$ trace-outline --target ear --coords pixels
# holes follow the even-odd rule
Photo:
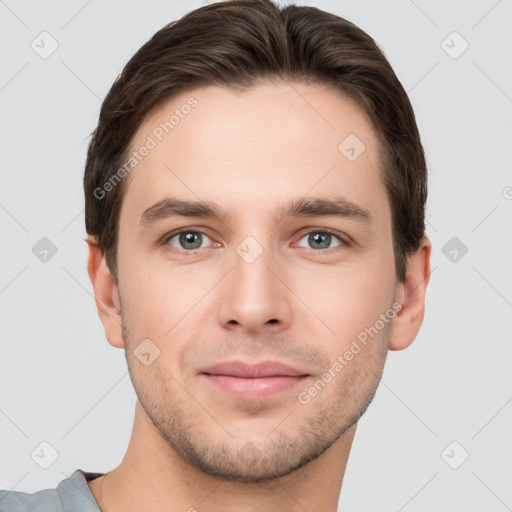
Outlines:
[[[121,318],[120,301],[117,287],[104,259],[99,247],[93,239],[87,239],[89,249],[88,264],[87,269],[93,288],[98,312],[100,319],[103,324],[107,340],[113,346],[119,348],[124,348],[124,342],[122,334],[122,325]]]
[[[425,307],[425,297],[426,291],[430,278],[430,266],[431,244],[428,238],[424,236],[418,250],[407,258],[408,262],[406,277],[404,282],[399,284],[400,291],[396,297],[396,301],[402,304],[402,308],[392,321],[388,345],[389,350],[401,350],[407,348],[415,339],[423,322]]]

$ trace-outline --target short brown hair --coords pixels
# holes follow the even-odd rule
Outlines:
[[[382,164],[382,180],[386,188],[392,215],[392,229],[396,276],[402,282],[405,278],[407,267],[406,257],[419,248],[425,229],[425,207],[427,196],[427,166],[412,106],[404,89],[385,56],[371,36],[347,20],[314,7],[290,5],[280,7],[271,0],[227,0],[202,7],[163,27],[135,53],[114,83],[102,104],[98,124],[89,143],[84,178],[86,230],[99,247],[117,285],[117,249],[120,211],[127,180],[123,179],[100,198],[97,191],[120,169],[126,159],[133,137],[148,114],[178,94],[192,88],[215,85],[242,91],[266,80],[297,81],[331,86],[356,102],[371,122],[379,141]]]

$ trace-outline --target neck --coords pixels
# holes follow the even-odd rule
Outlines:
[[[336,512],[344,474],[357,423],[350,428],[318,458],[288,475],[270,481],[254,483],[244,483],[221,480],[203,473],[183,460],[162,438],[137,400],[134,424],[128,448],[119,466],[109,472],[106,485],[102,488],[102,499],[97,486],[90,485],[94,498],[104,506],[103,512],[134,512],[142,510],[153,512],[164,510],[184,510],[192,512],[208,509],[220,512],[244,511],[249,512],[255,511],[262,512],[284,509],[290,512]]]

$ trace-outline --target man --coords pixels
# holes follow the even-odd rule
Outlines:
[[[336,511],[342,483],[357,423],[375,395],[388,351],[410,346],[422,325],[426,288],[429,282],[431,245],[423,230],[428,174],[414,114],[402,85],[372,38],[346,20],[312,7],[279,7],[269,0],[232,0],[201,7],[162,29],[131,58],[105,99],[88,151],[84,181],[89,254],[88,269],[108,343],[124,350],[137,398],[132,436],[122,463],[104,475],[77,470],[54,491],[0,493],[0,510],[124,511]]]

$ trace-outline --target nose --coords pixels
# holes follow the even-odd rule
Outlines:
[[[285,265],[272,255],[269,250],[265,250],[253,261],[244,257],[243,252],[235,253],[233,267],[222,283],[221,296],[221,305],[219,309],[219,322],[224,328],[239,333],[262,334],[266,332],[277,332],[284,329],[290,325],[292,313],[291,306],[291,293],[285,285],[287,279]]]

